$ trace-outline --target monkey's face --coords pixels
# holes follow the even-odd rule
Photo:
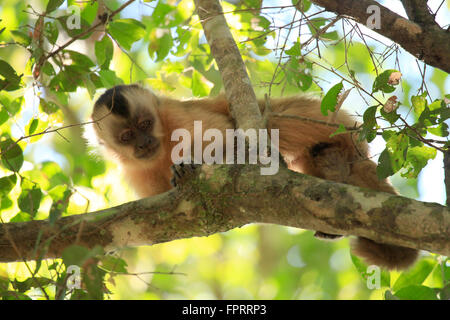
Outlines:
[[[95,122],[94,127],[100,142],[104,144],[107,150],[112,151],[123,161],[136,161],[147,162],[157,156],[161,147],[162,129],[157,112],[158,98],[149,91],[136,85],[131,85],[127,86],[117,86],[106,91],[97,101],[94,107],[92,118]]]

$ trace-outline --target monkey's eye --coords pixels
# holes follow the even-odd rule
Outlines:
[[[144,130],[150,127],[151,123],[151,120],[145,120],[141,122],[138,125],[139,129]]]
[[[120,141],[124,142],[128,142],[134,138],[134,134],[133,131],[129,130],[124,131],[119,137]]]

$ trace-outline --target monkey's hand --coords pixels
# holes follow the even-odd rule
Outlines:
[[[181,163],[179,165],[175,165],[175,164],[171,166],[171,169],[173,177],[172,176],[171,183],[173,187],[176,187],[182,185],[186,182],[195,177],[197,173],[197,169],[202,166],[200,165],[195,164],[187,163],[189,164]]]

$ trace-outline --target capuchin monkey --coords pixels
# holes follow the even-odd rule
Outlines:
[[[171,151],[178,141],[171,141],[171,134],[176,129],[185,128],[194,136],[194,121],[202,120],[202,130],[214,128],[224,133],[226,129],[235,129],[234,123],[229,110],[229,103],[223,95],[215,98],[181,101],[167,97],[156,95],[150,91],[137,85],[120,85],[108,90],[96,101],[92,115],[93,125],[98,144],[103,145],[106,157],[116,159],[123,171],[124,176],[140,197],[146,197],[162,193],[172,188],[171,181],[173,177]],[[376,164],[369,159],[367,143],[359,141],[353,132],[329,137],[337,128],[325,124],[333,121],[348,127],[355,126],[355,121],[341,109],[337,114],[325,116],[320,112],[320,100],[305,95],[283,98],[274,98],[270,100],[271,112],[283,115],[320,120],[319,122],[306,121],[293,117],[269,116],[266,129],[279,129],[279,150],[289,168],[295,171],[329,180],[396,194],[395,190],[386,179],[378,180],[376,173]],[[390,269],[404,269],[413,264],[417,257],[418,250],[379,243],[359,237],[352,242],[352,252],[363,258],[367,263]],[[340,236],[316,232],[316,236],[324,238],[336,238]],[[265,100],[260,100],[259,105],[262,112],[265,107]]]

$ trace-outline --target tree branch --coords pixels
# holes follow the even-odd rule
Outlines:
[[[372,30],[397,43],[414,56],[430,65],[441,69],[450,73],[450,59],[448,59],[448,52],[450,52],[450,33],[442,29],[435,23],[430,23],[430,16],[423,10],[427,10],[425,1],[402,1],[407,4],[405,8],[408,15],[413,17],[417,22],[408,20],[395,13],[378,3],[372,0],[312,0],[312,2],[330,11],[340,15],[346,15],[353,18],[359,23],[366,24],[367,20],[373,13],[366,13],[369,6],[374,5],[380,8],[381,22],[381,28]]]
[[[202,166],[197,176],[180,188],[163,194],[92,213],[61,218],[53,226],[48,220],[0,224],[0,262],[35,259],[39,257],[60,257],[63,250],[70,245],[76,243],[92,248],[98,244],[108,249],[127,246],[148,245],[197,236],[204,236],[225,231],[251,223],[271,223],[306,229],[316,230],[331,234],[354,235],[385,243],[425,250],[450,256],[450,210],[438,204],[426,203],[390,194],[332,182],[294,172],[282,167],[276,176],[260,176],[260,167],[253,165]]]
[[[207,40],[214,58],[217,63],[224,85],[226,96],[231,105],[230,107],[231,115],[236,122],[238,127],[244,130],[265,128],[254,91],[238,48],[226,23],[220,3],[216,0],[195,0],[196,9],[204,30],[205,36]]]
[[[444,180],[446,191],[446,205],[450,207],[450,151],[446,150],[448,151],[443,152],[443,158],[444,176]]]
[[[419,0],[401,0],[401,1],[409,19],[410,20],[422,26],[433,25],[438,25],[436,22],[427,5],[427,1]]]

